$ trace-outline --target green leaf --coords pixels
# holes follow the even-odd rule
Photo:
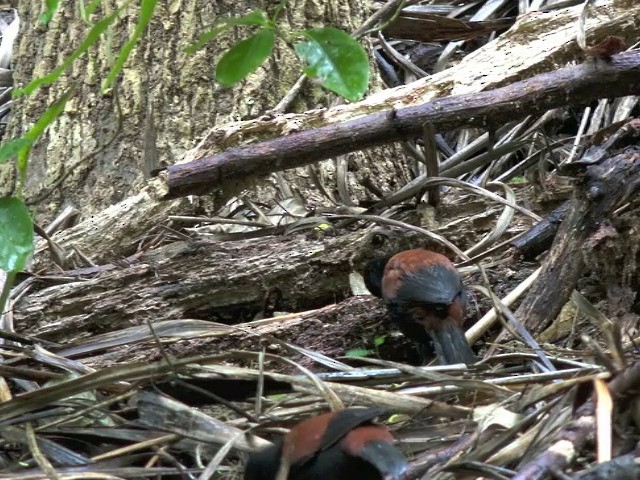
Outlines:
[[[101,0],[92,0],[89,5],[85,5],[85,0],[79,0],[79,9],[81,18],[85,23],[90,24],[89,17],[97,7],[100,4]]]
[[[521,177],[513,177],[511,180],[512,183],[527,183],[527,181],[525,178]]]
[[[189,54],[192,54],[199,50],[214,38],[223,32],[234,26],[249,25],[268,26],[269,22],[265,16],[263,11],[259,10],[255,10],[243,16],[228,19],[221,21],[205,32],[199,37],[197,41],[190,45],[185,47],[184,51]]]
[[[88,17],[95,9],[100,4],[101,0],[93,0],[84,10],[84,14]]]
[[[308,64],[303,73],[312,78],[317,78],[321,80],[322,86],[352,101],[360,100],[368,88],[369,76],[369,64],[366,52],[360,44],[344,31],[331,27],[306,30],[301,32],[309,41],[297,43],[294,48],[299,57]]]
[[[40,16],[39,20],[41,24],[47,25],[51,20],[53,16],[57,10],[60,2],[60,0],[46,0],[47,10]]]
[[[264,28],[252,36],[240,42],[231,48],[225,53],[216,66],[215,75],[216,81],[226,87],[230,87],[257,69],[271,53],[275,42],[275,33],[272,29]]]
[[[33,140],[26,138],[22,137],[13,140],[5,144],[0,147],[0,163],[4,163],[13,156],[18,154],[22,149],[29,147],[33,144]]]
[[[32,146],[45,130],[62,112],[66,103],[73,92],[73,88],[70,88],[40,116],[37,121],[22,138],[25,142],[23,147],[17,152],[18,158],[17,166],[19,174],[19,185],[23,183],[26,176],[29,156]]]
[[[119,7],[116,11],[93,26],[79,47],[64,59],[61,65],[52,72],[42,77],[33,80],[23,88],[14,90],[14,96],[18,96],[24,94],[30,94],[41,86],[52,83],[58,79],[72,64],[78,58],[82,55],[97,41],[99,37],[116,19],[123,7]]]
[[[375,337],[374,344],[377,348],[378,347],[384,344],[386,340],[386,335],[382,335]]]
[[[27,260],[33,249],[33,227],[31,217],[25,205],[22,200],[16,197],[4,197],[0,199],[0,268],[9,271],[19,271],[23,269]]]
[[[101,90],[103,94],[112,85],[121,71],[128,57],[149,23],[152,17],[158,0],[141,0],[140,12],[136,26],[133,33],[128,41],[122,48],[114,64],[108,74],[106,79],[103,81]]]
[[[281,400],[287,397],[288,394],[284,393],[286,394],[275,394],[266,396],[269,398],[269,399],[274,401]]]
[[[356,358],[365,357],[369,356],[376,352],[372,350],[363,348],[355,348],[347,351],[345,354],[346,357]]]

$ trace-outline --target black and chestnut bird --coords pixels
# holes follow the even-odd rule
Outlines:
[[[434,348],[441,364],[472,363],[477,360],[466,340],[462,328],[465,315],[466,299],[466,292],[457,269],[448,258],[438,253],[424,249],[415,249],[401,252],[390,257],[376,259],[368,264],[365,273],[365,284],[371,293],[383,299],[386,303],[393,321],[404,334],[418,344],[418,350],[422,352],[432,338]]]
[[[245,471],[244,480],[275,480],[284,459],[289,466],[288,480],[402,480],[408,467],[407,460],[397,447],[393,445],[394,437],[385,427],[373,423],[373,419],[385,412],[377,408],[349,409],[319,415],[305,420],[293,427],[287,435],[272,446],[250,456]]]

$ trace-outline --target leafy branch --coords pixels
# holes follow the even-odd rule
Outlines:
[[[185,49],[185,53],[195,53],[220,34],[236,26],[247,26],[258,27],[256,32],[228,49],[217,62],[215,69],[215,80],[225,87],[231,87],[259,68],[272,53],[277,39],[284,41],[306,65],[303,70],[304,74],[313,79],[317,79],[323,87],[351,101],[356,101],[362,98],[368,87],[370,73],[368,58],[364,48],[352,37],[342,30],[332,27],[315,28],[298,31],[287,37],[277,26],[277,19],[285,4],[284,0],[278,6],[272,18],[268,18],[262,10],[255,10],[243,16],[223,20],[206,31],[191,45]]]

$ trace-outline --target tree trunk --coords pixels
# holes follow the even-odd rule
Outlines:
[[[301,64],[289,49],[279,42],[273,56],[244,82],[229,90],[213,82],[214,61],[230,46],[248,35],[249,28],[233,29],[221,35],[196,54],[185,54],[184,49],[212,24],[224,17],[241,15],[258,8],[270,12],[278,2],[268,1],[231,2],[199,0],[194,2],[159,2],[151,23],[128,60],[117,84],[117,93],[122,110],[119,114],[113,90],[104,97],[98,93],[101,82],[121,47],[133,32],[140,8],[132,4],[86,55],[76,60],[69,72],[53,85],[41,88],[28,97],[20,97],[15,105],[8,129],[8,138],[18,138],[40,116],[47,106],[71,85],[76,85],[75,95],[68,103],[65,112],[33,149],[25,192],[27,202],[34,204],[40,221],[50,219],[64,205],[75,205],[85,218],[138,193],[154,167],[176,163],[213,125],[253,118],[274,107],[295,83],[301,73]],[[63,3],[47,28],[38,24],[44,3],[33,0],[20,0],[19,7],[22,28],[16,49],[14,78],[16,85],[22,85],[55,69],[84,39],[89,27],[79,19],[76,2]],[[368,4],[360,0],[317,2],[301,0],[288,3],[283,19],[287,30],[317,25],[332,25],[352,32],[369,16]],[[299,112],[326,105],[334,96],[308,82],[290,107]],[[14,187],[14,170],[4,164],[0,170],[0,184],[5,194]],[[102,11],[90,18],[94,22],[110,13],[122,2],[108,1],[100,3]],[[287,177],[293,186],[305,192],[310,186],[307,176],[294,175]],[[365,168],[378,155],[372,151],[349,159]],[[397,177],[398,170],[390,163],[378,163],[374,169],[392,168],[386,178]],[[397,158],[399,152],[386,148],[378,150]],[[376,90],[381,85],[374,74],[372,89]]]

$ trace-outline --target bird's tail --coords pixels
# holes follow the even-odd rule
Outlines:
[[[389,480],[399,480],[404,478],[404,475],[408,468],[408,464],[407,460],[400,450],[390,442],[383,440],[370,440],[357,452],[359,456],[374,466],[380,473],[382,479]]]
[[[436,353],[441,364],[445,365],[462,363],[469,364],[476,362],[477,358],[465,339],[464,332],[458,327],[448,322],[444,327],[437,330],[433,330],[429,332],[433,340]]]

